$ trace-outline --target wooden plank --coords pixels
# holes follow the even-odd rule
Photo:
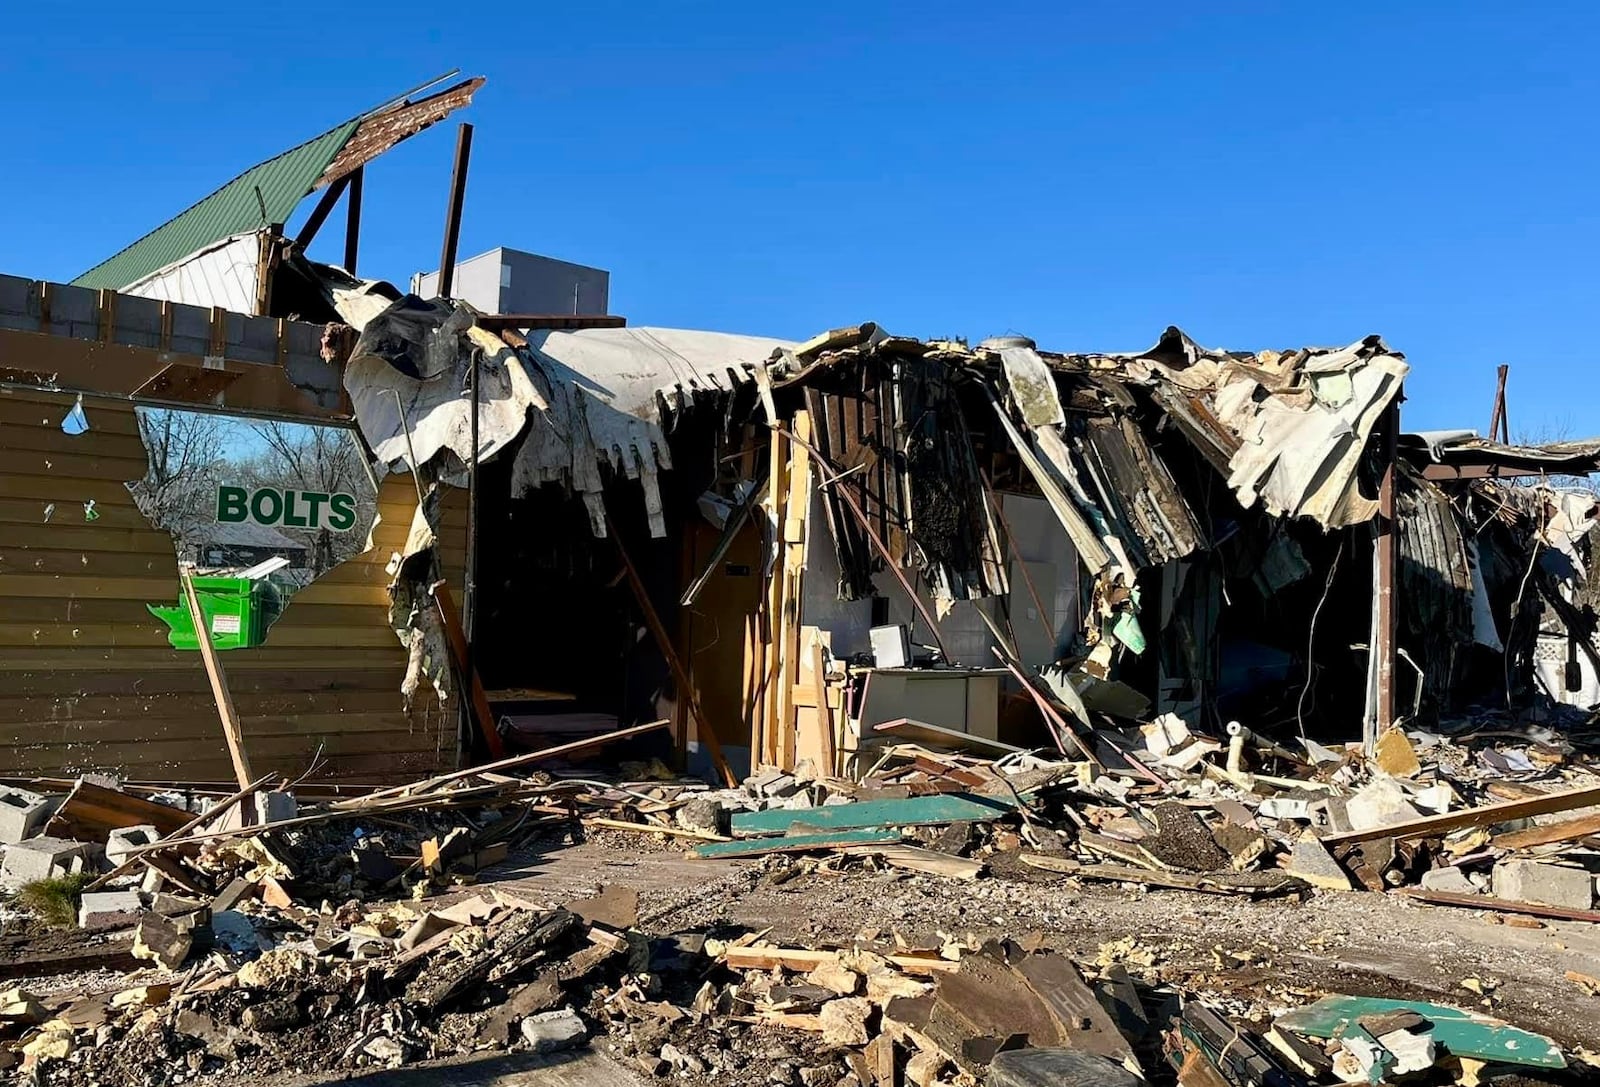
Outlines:
[[[1600,813],[1541,826],[1537,826],[1494,836],[1490,843],[1491,848],[1513,850],[1564,842],[1600,834]]]
[[[1022,752],[1026,750],[994,740],[972,735],[952,729],[904,718],[878,723],[873,731],[886,733],[894,737],[926,746],[955,750],[965,750],[997,756]]]
[[[148,459],[142,455],[138,457],[100,456],[90,441],[80,451],[69,453],[0,447],[4,452],[8,472],[46,478],[110,481],[120,484],[142,479],[149,470]]]
[[[838,745],[832,708],[829,703],[826,670],[826,654],[820,640],[814,640],[811,646],[811,663],[816,710],[815,718],[821,733],[823,762],[828,776],[839,773],[837,754]]]
[[[442,580],[432,585],[432,591],[446,633],[453,664],[461,682],[469,688],[471,705],[487,750],[493,758],[499,759],[505,756],[504,744],[496,727],[496,719],[488,700],[479,673],[469,663],[469,651],[466,636],[446,582]]]
[[[1398,893],[1430,904],[1526,915],[1544,918],[1600,923],[1600,911],[1575,909],[1512,900],[1482,895],[1438,891],[1409,887],[1398,889]]]
[[[110,830],[146,824],[153,825],[162,836],[170,835],[190,821],[189,813],[181,809],[101,786],[80,779],[47,824],[46,833],[52,836],[85,841],[105,842]]]
[[[12,671],[48,671],[53,669],[90,673],[121,669],[132,671],[167,669],[186,672],[193,668],[193,659],[171,648],[141,647],[99,647],[85,646],[76,652],[60,647],[13,647],[0,656],[0,673]],[[404,654],[397,644],[391,649],[351,648],[338,654],[312,653],[303,648],[266,646],[228,651],[228,665],[231,670],[249,669],[333,671],[403,665]]]
[[[360,807],[372,799],[404,791],[416,795],[432,792],[447,784],[479,774],[502,771],[545,760],[595,750],[617,740],[631,738],[669,725],[670,721],[661,720],[538,751],[514,756],[491,763],[459,770],[423,781],[350,800],[336,803],[335,808]]]
[[[712,843],[698,847],[692,851],[694,856],[703,859],[723,859],[764,855],[774,853],[808,852],[856,846],[890,845],[898,843],[902,836],[898,830],[884,830],[868,829],[747,839],[738,841]]]
[[[211,805],[206,811],[182,824],[166,836],[166,846],[170,848],[181,844],[183,839],[197,829],[219,818],[239,802],[260,790],[275,778],[276,774],[268,774],[255,781],[248,783],[236,792]],[[87,889],[91,890],[103,885],[133,869],[139,863],[137,859],[130,859],[94,881]]]
[[[196,633],[199,650],[212,687],[229,752],[241,788],[248,787],[252,778],[237,714],[228,689],[226,677],[211,641],[211,633],[193,585],[190,567],[182,567],[179,572],[185,602]]]
[[[1320,836],[1322,841],[1328,847],[1389,837],[1399,840],[1438,835],[1466,827],[1490,826],[1517,819],[1600,805],[1600,786],[1590,786],[1472,808],[1388,825]]]
[[[995,821],[1013,813],[1016,805],[1001,800],[951,793],[891,800],[863,801],[794,810],[784,809],[735,813],[732,817],[732,829],[735,837],[784,834],[796,825],[824,830],[931,825],[969,821]]]
[[[57,387],[68,392],[121,398],[128,397],[175,363],[201,367],[205,361],[200,355],[184,355],[162,350],[115,343],[95,343],[63,336],[0,329],[0,359],[26,359],[27,370],[49,375]],[[247,362],[229,359],[220,363],[223,371],[240,375],[225,394],[226,407],[236,412],[268,414],[280,418],[316,423],[343,422],[352,417],[348,399],[342,392],[334,408],[323,407],[314,396],[294,386],[284,369],[274,364]]]
[[[891,866],[917,872],[965,880],[977,879],[986,866],[979,861],[918,847],[900,844],[856,846],[843,850],[847,855],[879,857]]]
[[[133,677],[121,671],[94,666],[86,670],[64,669],[42,669],[0,670],[4,675],[5,705],[28,703],[57,707],[58,712],[70,712],[76,700],[100,696],[153,696],[199,694],[210,695],[206,678],[192,669],[172,670],[152,669]],[[242,693],[281,695],[333,692],[343,697],[351,693],[396,692],[405,668],[403,658],[386,660],[380,667],[341,667],[329,664],[325,657],[320,668],[234,668],[229,685],[238,699]]]
[[[158,743],[164,740],[208,741],[213,733],[197,729],[197,722],[206,720],[216,709],[209,698],[193,711],[146,714],[142,716],[34,720],[7,724],[0,738],[0,750],[18,747],[84,744],[109,753],[119,741],[135,737],[141,742]],[[318,713],[261,716],[248,715],[252,744],[274,738],[329,739],[348,736],[351,743],[372,742],[374,733],[406,732],[410,726],[398,691],[391,691],[389,708],[367,712],[333,712],[340,699],[334,695],[319,698]]]
[[[779,758],[779,733],[782,726],[779,716],[781,667],[778,633],[783,612],[785,581],[782,568],[784,549],[780,536],[775,542],[776,562],[770,574],[764,626],[757,641],[763,652],[762,674],[765,678],[765,688],[762,694],[759,736],[759,743],[752,742],[752,759],[762,765],[776,765]],[[789,445],[782,431],[775,427],[772,431],[769,450],[769,500],[771,513],[780,534],[786,515],[789,473],[787,467]]]
[[[679,698],[686,703],[697,724],[697,736],[705,746],[713,764],[728,788],[737,788],[738,780],[726,760],[712,724],[706,717],[695,693],[695,688],[666,630],[649,598],[646,588],[613,525],[609,529],[615,541],[625,574],[646,622],[673,675]]]
[[[839,952],[797,948],[751,946],[747,947],[729,947],[724,953],[722,961],[730,968],[741,970],[771,970],[779,967],[796,972],[809,972],[824,964],[837,965],[840,960]],[[960,969],[960,962],[926,956],[906,955],[884,955],[887,960],[906,973],[919,974],[937,974],[954,973]]]
[[[26,450],[49,454],[102,454],[116,459],[148,463],[147,451],[137,431],[131,433],[101,432],[91,423],[91,429],[86,433],[74,435],[61,430],[59,418],[41,425],[37,423],[6,425],[0,420],[0,450]],[[63,418],[71,408],[69,401],[59,412]]]

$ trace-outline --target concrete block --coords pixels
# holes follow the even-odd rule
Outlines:
[[[256,825],[295,818],[298,813],[297,801],[292,793],[284,791],[274,791],[266,793],[258,793],[251,799],[254,806],[251,822]],[[237,830],[243,825],[241,815],[242,805],[234,804],[222,817],[216,828],[220,830]]]
[[[286,821],[298,816],[298,806],[295,796],[290,792],[278,790],[256,794],[257,811],[261,822],[265,823]]]
[[[98,848],[90,844],[66,839],[40,836],[7,845],[1,870],[6,875],[24,883],[82,870],[92,860]]]
[[[0,785],[0,843],[15,843],[31,836],[39,830],[51,812],[52,806],[45,796],[23,789]]]
[[[1575,909],[1590,909],[1593,904],[1593,879],[1586,870],[1528,860],[1507,860],[1495,865],[1493,872],[1493,888],[1495,897]]]
[[[536,1014],[523,1020],[519,1028],[524,1040],[535,1053],[549,1053],[567,1049],[583,1044],[587,1037],[587,1029],[582,1020],[569,1008]]]
[[[78,918],[79,927],[86,929],[99,929],[115,927],[133,923],[144,908],[139,892],[132,890],[113,891],[87,892],[82,896]]]
[[[108,863],[115,867],[130,859],[130,853],[133,849],[152,844],[159,840],[160,836],[155,826],[146,824],[130,827],[115,829],[109,832],[105,852]]]
[[[1470,894],[1477,893],[1478,889],[1460,869],[1455,867],[1447,867],[1428,870],[1423,874],[1420,883],[1422,889],[1453,893]]]
[[[1345,809],[1350,826],[1356,830],[1366,830],[1415,819],[1421,816],[1420,811],[1411,804],[1403,788],[1392,778],[1378,777],[1347,799]]]

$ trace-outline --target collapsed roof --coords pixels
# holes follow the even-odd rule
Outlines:
[[[406,96],[348,120],[311,139],[254,166],[73,280],[75,286],[122,290],[231,236],[285,224],[304,197],[344,178],[395,145],[469,104],[485,80],[479,76],[415,101]]]

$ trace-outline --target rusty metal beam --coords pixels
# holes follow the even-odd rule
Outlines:
[[[476,320],[479,326],[490,331],[519,330],[562,330],[600,328],[626,328],[626,317],[611,315],[532,314],[494,314],[481,316]]]
[[[449,297],[452,289],[473,132],[473,125],[463,122],[459,126],[439,269],[435,297]]]
[[[1456,465],[1446,464],[1428,464],[1422,468],[1423,479],[1436,482],[1444,482],[1491,478],[1507,479],[1571,475],[1585,475],[1600,471],[1600,459],[1574,464],[1550,464],[1539,467],[1516,467],[1499,464],[1481,463]]]
[[[353,276],[357,274],[357,266],[364,183],[364,167],[359,167],[348,176],[349,181],[345,238],[344,269]]]
[[[295,244],[303,250],[310,245],[350,183],[349,175],[338,179],[325,190],[295,238]]]

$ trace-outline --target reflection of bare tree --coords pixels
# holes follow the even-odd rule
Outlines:
[[[353,433],[342,428],[276,421],[259,421],[178,409],[142,408],[137,413],[149,464],[145,478],[129,486],[138,506],[150,522],[173,533],[181,555],[192,556],[214,529],[219,484],[356,495],[357,527],[341,534],[326,527],[300,530],[280,522],[274,530],[306,545],[310,558],[305,580],[317,577],[365,549],[366,530],[376,515],[376,497],[362,459],[364,451]]]
[[[266,449],[249,467],[260,482],[303,491],[354,494],[357,498],[357,526],[370,524],[376,504],[367,473],[361,462],[362,452],[353,434],[342,429],[272,421],[252,423],[255,437]],[[286,534],[306,539],[310,546],[314,577],[364,550],[366,539],[360,529],[338,534],[325,527],[312,532],[299,532],[287,526],[279,526]]]
[[[128,486],[139,509],[153,524],[170,530],[180,543],[180,553],[187,553],[197,541],[197,532],[213,520],[216,489],[220,479],[225,447],[225,420],[213,415],[168,409],[151,409],[137,413],[141,437],[148,453],[148,469],[145,478]]]

